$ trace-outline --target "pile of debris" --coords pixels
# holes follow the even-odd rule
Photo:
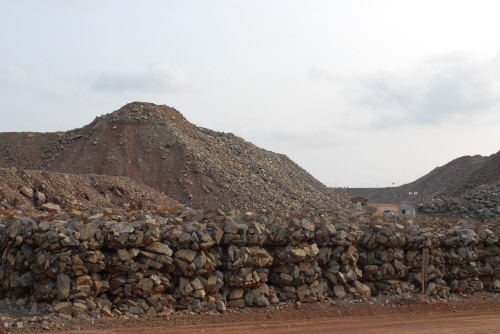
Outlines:
[[[97,211],[44,213],[27,216],[19,212],[4,212],[0,217],[0,250],[2,254],[0,270],[0,294],[11,302],[27,304],[32,308],[66,317],[110,316],[129,318],[144,316],[163,316],[179,310],[194,312],[225,311],[227,307],[263,307],[287,301],[300,302],[322,301],[329,297],[339,299],[364,299],[377,295],[412,296],[420,290],[422,283],[422,248],[430,249],[425,295],[447,297],[449,293],[500,292],[500,267],[498,263],[500,224],[473,225],[431,220],[416,221],[400,218],[375,219],[363,216],[347,217],[336,211],[278,211],[260,210],[244,212],[198,211],[189,209],[154,212],[146,210],[127,212],[116,209]]]
[[[55,133],[0,133],[0,168],[16,168],[20,170],[38,170],[79,175],[95,174],[127,177],[138,183],[151,187],[185,206],[207,210],[241,208],[296,209],[336,209],[349,207],[349,203],[283,154],[279,154],[262,149],[230,133],[218,132],[196,126],[185,119],[180,112],[170,107],[149,103],[133,102],[111,113],[98,117],[91,123],[79,129]]]

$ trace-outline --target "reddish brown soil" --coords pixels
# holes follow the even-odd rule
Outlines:
[[[278,308],[260,309],[249,309],[229,312],[225,314],[210,314],[178,313],[167,318],[123,320],[111,319],[91,321],[68,322],[50,331],[62,334],[77,333],[95,334],[100,333],[139,333],[146,334],[203,333],[207,334],[232,333],[248,334],[255,333],[387,333],[500,333],[498,317],[500,310],[500,296],[493,294],[477,294],[475,295],[456,298],[449,301],[423,298],[404,299],[392,301],[381,299],[364,302],[331,302],[303,304],[299,308],[294,305],[285,305]]]
[[[200,333],[209,334],[230,333],[251,334],[310,333],[367,333],[380,334],[403,333],[499,333],[498,312],[471,312],[421,314],[409,316],[405,315],[373,316],[342,318],[330,318],[296,321],[265,321],[258,324],[254,323],[242,323],[184,326],[148,328],[124,328],[102,331],[74,331],[65,333],[118,333],[167,334],[183,334]]]

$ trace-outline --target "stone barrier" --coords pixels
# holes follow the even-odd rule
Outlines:
[[[34,309],[67,317],[78,317],[92,315],[139,317],[167,315],[177,310],[187,310],[197,312],[215,311],[224,312],[226,308],[265,307],[288,301],[301,302],[315,302],[327,299],[364,299],[380,295],[410,297],[422,292],[422,249],[429,249],[425,295],[447,298],[450,293],[500,292],[500,223],[473,224],[455,221],[396,218],[377,218],[366,216],[347,217],[333,211],[296,212],[260,210],[256,211],[206,212],[183,210],[152,212],[146,210],[127,212],[113,208],[81,212],[74,210],[56,214],[47,213],[28,215],[17,212],[0,213],[0,297],[30,305]]]

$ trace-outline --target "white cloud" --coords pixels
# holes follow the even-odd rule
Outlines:
[[[149,64],[148,68],[131,68],[119,70],[104,71],[92,77],[89,81],[90,87],[92,90],[104,92],[137,92],[160,93],[184,88],[187,84],[187,80],[183,69],[178,67],[174,67],[166,60],[161,62]]]

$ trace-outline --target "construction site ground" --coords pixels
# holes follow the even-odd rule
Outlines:
[[[370,207],[372,207],[376,209],[376,211],[372,213],[377,216],[382,216],[384,210],[389,209],[393,210],[396,215],[398,211],[399,204],[394,204],[390,203],[386,204],[376,203],[371,203],[367,206],[369,207],[365,207],[365,210],[370,209]]]
[[[52,315],[42,316],[51,327],[44,329],[40,323],[31,322],[22,328],[14,326],[8,328],[0,327],[0,333],[28,333],[93,334],[132,333],[153,334],[194,333],[215,334],[223,333],[258,334],[271,333],[275,334],[294,333],[478,333],[500,333],[500,322],[498,318],[500,311],[500,294],[482,293],[481,294],[453,296],[446,300],[419,296],[414,298],[386,297],[373,298],[363,301],[339,301],[329,300],[321,303],[299,304],[282,304],[278,307],[262,308],[230,309],[225,313],[212,313],[198,314],[186,311],[174,313],[168,317],[145,319],[131,319],[109,318],[78,320],[74,319],[68,320]],[[8,314],[1,311],[2,319]]]
[[[332,318],[311,319],[298,321],[265,321],[258,324],[256,322],[215,324],[205,325],[190,325],[170,327],[166,326],[153,328],[125,328],[101,331],[73,331],[65,333],[101,333],[105,334],[120,333],[165,334],[190,334],[194,333],[215,334],[223,333],[260,334],[303,333],[313,334],[320,333],[367,333],[380,334],[405,333],[499,333],[498,312],[474,312],[422,314],[414,315],[359,316]]]

